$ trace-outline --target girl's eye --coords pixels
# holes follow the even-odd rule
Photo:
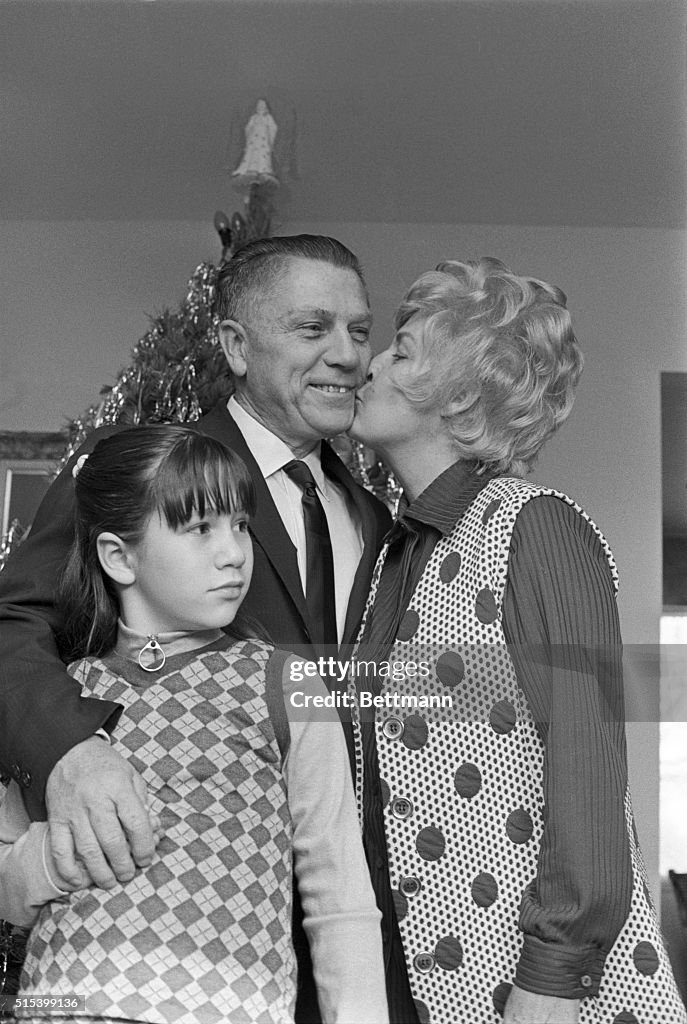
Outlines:
[[[249,528],[249,522],[247,518],[237,520],[236,527],[239,531],[243,533],[247,533]]]
[[[200,535],[204,535],[210,532],[211,528],[209,522],[204,521],[193,524],[189,529],[189,532]]]

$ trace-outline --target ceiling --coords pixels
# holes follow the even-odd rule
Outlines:
[[[285,125],[295,111],[298,176],[278,195],[280,214],[290,221],[496,223],[679,227],[685,224],[685,10],[682,0],[271,0],[0,0],[0,219],[205,219],[219,206],[231,207],[229,138],[259,96],[268,96]]]

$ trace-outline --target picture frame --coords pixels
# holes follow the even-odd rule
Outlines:
[[[68,440],[65,432],[52,432],[0,431],[0,537],[5,537],[14,522],[18,521],[23,532],[29,528],[36,511],[58,468],[60,460],[66,451]]]

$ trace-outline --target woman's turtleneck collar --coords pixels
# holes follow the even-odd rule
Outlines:
[[[404,521],[410,519],[435,528],[443,536],[450,534],[462,516],[481,490],[488,484],[495,474],[491,472],[479,474],[474,460],[459,460],[445,470],[428,485],[422,493],[411,502],[405,493],[401,495],[397,512],[397,519]]]
[[[158,671],[163,665],[165,660],[171,656],[192,651],[206,646],[220,639],[224,633],[219,628],[191,631],[178,631],[152,634],[142,634],[128,627],[119,618],[115,653],[127,659],[141,665],[139,658],[141,652],[152,640],[156,641],[165,657],[157,667]]]

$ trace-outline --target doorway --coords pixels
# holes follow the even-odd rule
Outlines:
[[[660,632],[661,657],[660,790],[660,866],[662,923],[675,973],[683,998],[687,1000],[687,924],[680,911],[685,909],[669,876],[670,870],[687,877],[687,373],[661,373],[663,587],[663,609]]]

